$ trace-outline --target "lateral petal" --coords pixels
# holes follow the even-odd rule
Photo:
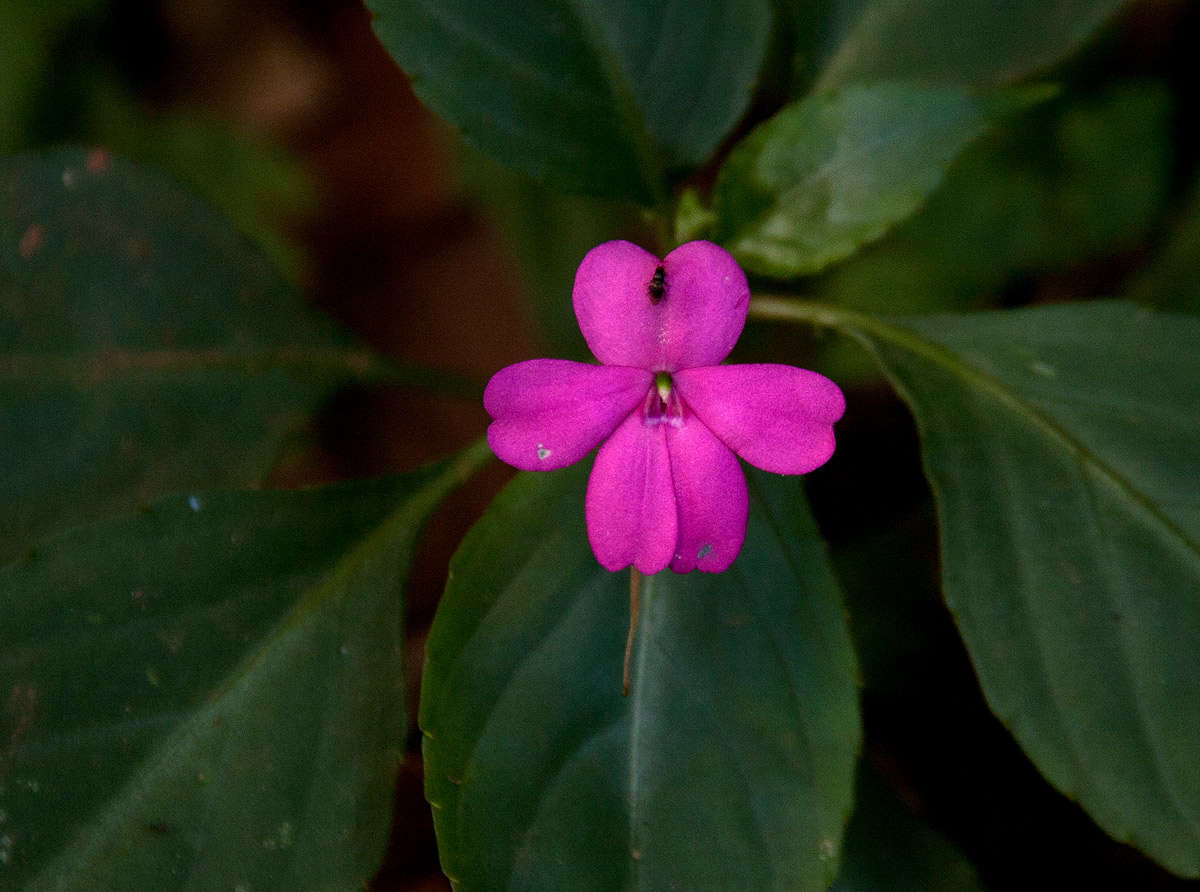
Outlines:
[[[845,412],[845,399],[839,387],[827,377],[808,370],[773,364],[749,364],[695,368],[682,371],[673,376],[674,384],[687,408],[704,422],[710,431],[746,461],[767,471],[786,474],[808,473],[827,462],[835,448],[833,425]]]
[[[538,359],[518,363],[500,370],[489,382],[484,392],[484,406],[494,420],[487,430],[488,443],[501,460],[523,470],[554,470],[570,465],[587,455],[642,402],[652,383],[653,375],[642,369],[619,366],[598,366],[556,359]]]
[[[643,574],[660,572],[671,562],[676,543],[677,515],[667,448],[666,425],[647,425],[639,412],[631,413],[599,450],[588,484],[585,511],[589,540],[598,561],[608,570],[616,571],[632,563]]]
[[[673,371],[694,366],[714,365],[722,361],[734,346],[744,326],[750,293],[744,273],[729,253],[711,242],[693,241],[678,247],[661,260],[628,241],[609,241],[590,250],[578,267],[573,292],[574,307],[583,335],[594,355],[603,363],[634,366],[656,371]],[[663,268],[661,298],[654,299],[652,285],[659,266]]]
[[[667,426],[667,442],[678,513],[678,537],[670,568],[682,574],[697,569],[707,572],[722,572],[732,564],[744,543],[748,513],[748,493],[744,474],[734,453],[693,415],[681,427]]]

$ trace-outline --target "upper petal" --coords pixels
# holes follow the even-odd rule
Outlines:
[[[597,366],[555,359],[541,359],[522,362],[503,369],[491,378],[484,393],[484,406],[494,420],[486,432],[490,446],[500,459],[522,470],[554,470],[574,463],[593,449],[643,400],[654,377],[647,370],[618,366]]]
[[[672,559],[677,539],[677,514],[666,442],[666,424],[647,425],[639,413],[631,413],[599,450],[589,480],[586,498],[586,518],[589,540],[597,559],[607,570],[616,571],[632,563],[641,573],[652,574],[663,570]]]
[[[844,396],[836,384],[818,373],[788,366],[772,364],[748,364],[687,369],[673,376],[674,383],[685,405],[719,438],[745,460],[767,471],[790,474],[806,473],[825,463],[833,453],[835,444],[832,424],[843,416],[845,408]]]
[[[661,260],[629,241],[610,241],[590,250],[577,270],[573,294],[574,308],[583,334],[594,355],[603,363],[636,366],[660,372],[720,363],[732,349],[744,327],[750,292],[744,273],[729,253],[711,242],[695,241],[681,245]],[[651,287],[658,266],[664,269],[662,296],[656,303],[652,298]]]
[[[721,572],[727,569],[737,556],[744,542],[748,515],[748,496],[745,477],[736,457],[698,418],[692,416],[681,426],[667,426],[667,441],[678,516],[678,534],[671,569],[683,574],[694,569],[710,572]]]

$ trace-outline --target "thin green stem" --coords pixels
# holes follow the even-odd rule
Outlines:
[[[978,374],[950,352],[906,329],[889,323],[886,319],[846,308],[814,301],[774,295],[761,295],[750,300],[749,316],[757,319],[798,323],[834,329],[858,341],[875,355],[874,338],[901,346],[917,354],[934,360],[964,374]]]

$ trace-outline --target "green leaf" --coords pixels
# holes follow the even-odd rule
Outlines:
[[[552,474],[521,476],[502,494],[460,547],[428,645],[420,717],[425,734],[426,779],[444,870],[460,888],[586,889],[693,888],[824,890],[833,879],[851,798],[852,776],[859,736],[853,657],[837,588],[797,480],[753,473],[750,527],[742,554],[726,574],[678,576],[668,572],[645,578],[631,693],[621,698],[621,667],[627,620],[629,573],[609,573],[598,566],[588,546],[583,517],[586,466]]]
[[[817,288],[823,301],[891,314],[975,307],[1003,290],[1014,278],[1059,270],[1109,253],[1136,250],[1157,223],[1169,196],[1173,137],[1171,98],[1160,82],[1131,82],[1070,102],[1056,102],[988,135],[966,150],[948,170],[946,179],[921,210],[867,250],[831,271]],[[1078,277],[1080,288],[1094,287],[1094,277]]]
[[[115,83],[93,82],[88,112],[99,143],[138,161],[156,164],[197,195],[224,213],[243,233],[250,237],[293,282],[301,278],[304,257],[289,228],[312,211],[316,203],[315,188],[301,162],[265,139],[231,129],[228,124],[204,118],[179,114],[161,117],[149,115]]]
[[[39,546],[35,554],[0,570],[0,684],[5,695],[0,708],[0,815],[5,888],[85,890],[361,889],[379,864],[388,838],[394,777],[405,736],[401,581],[407,571],[417,530],[434,505],[488,454],[478,446],[450,464],[379,481],[300,492],[205,493],[170,497],[132,515],[90,526]]]
[[[1200,318],[1149,312],[1125,303],[1068,305],[964,316],[917,317],[885,322],[849,312],[785,302],[761,303],[761,315],[823,322],[846,330],[872,349],[912,410],[921,433],[926,471],[938,503],[945,598],[954,614],[989,703],[1052,784],[1082,805],[1108,834],[1138,847],[1177,874],[1200,877],[1200,561]]]
[[[842,37],[817,82],[820,91],[856,82],[886,79],[911,79],[931,83],[971,85],[1006,85],[1047,69],[1076,50],[1122,7],[1126,0],[1009,0],[1000,4],[991,0],[858,0],[857,15]]]
[[[1048,96],[1043,89],[978,96],[953,88],[930,88],[888,83],[807,98],[782,110],[739,144],[721,170],[713,193],[714,207],[719,220],[718,238],[750,271],[782,278],[814,273],[883,235],[891,226],[912,214],[941,182],[948,163],[997,118]]]
[[[60,59],[53,53],[62,35],[93,15],[106,4],[101,0],[64,0],[49,4],[34,0],[6,0],[0,7],[0,152],[8,152],[27,144],[30,134],[32,120],[39,96],[59,72]]]
[[[377,371],[381,363],[308,309],[270,264],[223,218],[151,169],[132,166],[103,152],[63,150],[46,157],[0,158],[0,453],[0,559],[12,558],[21,546],[67,526],[129,509],[159,494],[195,487],[240,486],[260,483],[283,439],[338,382]]]
[[[982,887],[973,867],[953,845],[918,819],[900,803],[875,772],[863,764],[858,771],[855,812],[847,830],[841,871],[829,892],[895,892],[900,889],[924,892],[982,892]]]
[[[1193,182],[1181,214],[1175,221],[1164,247],[1138,278],[1132,289],[1133,297],[1138,301],[1166,309],[1200,313],[1200,276],[1196,275],[1200,267],[1200,177]]]
[[[722,0],[698,5],[680,0],[650,4],[602,0],[586,3],[567,2],[515,3],[490,0],[445,0],[436,4],[407,0],[369,0],[379,39],[412,79],[415,91],[431,108],[462,131],[467,140],[498,161],[565,189],[607,196],[626,196],[645,202],[661,201],[665,191],[664,174],[672,168],[695,165],[705,160],[745,111],[765,51],[771,16],[768,0]]]

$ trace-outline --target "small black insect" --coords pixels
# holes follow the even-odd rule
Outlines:
[[[651,280],[647,285],[651,303],[658,304],[664,296],[666,287],[665,276],[665,270],[663,266],[658,266],[655,271]]]

